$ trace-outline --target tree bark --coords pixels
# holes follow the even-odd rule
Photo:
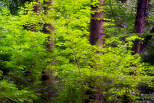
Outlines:
[[[100,2],[98,3],[93,4],[95,5],[91,5],[91,13],[92,11],[91,15],[90,28],[90,40],[89,40],[91,45],[96,45],[100,47],[101,48],[103,48],[104,44],[104,40],[105,36],[103,24],[104,22],[103,18],[104,16],[103,8],[104,2],[104,0],[97,0]],[[94,97],[92,98],[91,99],[93,99],[95,103],[103,103],[103,95],[101,91],[101,82],[99,81],[97,82],[96,80],[96,85],[92,86],[93,87],[89,89],[91,89],[94,90],[92,89],[96,90],[94,92],[90,90],[90,92],[88,92],[93,94],[88,94],[89,96],[90,97]],[[89,98],[89,101],[88,99],[84,102],[86,103],[90,101],[90,98]],[[92,2],[97,2],[94,0],[92,0]],[[101,77],[97,77],[98,80]]]
[[[125,3],[129,0],[117,0],[123,3]]]
[[[144,28],[145,22],[147,16],[146,12],[148,3],[148,0],[138,0],[137,7],[137,11],[135,25],[135,33],[143,33],[144,32]]]
[[[93,45],[98,45],[103,48],[104,43],[104,39],[105,33],[104,35],[103,21],[104,23],[103,18],[104,14],[103,13],[103,9],[102,7],[104,3],[104,0],[99,0],[99,3],[91,6],[91,11],[92,11],[91,15],[90,28],[90,44]]]
[[[34,8],[33,11],[37,13],[40,11],[40,6],[38,5],[36,5],[32,8]]]
[[[50,51],[54,48],[54,44],[53,37],[52,35],[54,30],[54,26],[52,24],[46,23],[45,23],[43,27],[43,31],[45,34],[49,34],[51,35],[47,37],[48,41],[47,45],[46,46],[49,51]],[[51,10],[53,5],[52,6],[53,0],[47,0],[49,1],[45,0],[44,3],[44,8],[43,6],[44,10],[44,14],[47,15],[49,14],[47,13],[51,11],[49,10]]]
[[[122,3],[126,3],[128,1],[126,0],[121,0]]]
[[[147,16],[146,12],[148,3],[148,0],[138,0],[137,7],[137,11],[135,25],[135,33],[144,33],[144,29],[145,21]],[[134,43],[134,52],[136,53],[140,53],[141,52],[143,47],[142,46],[142,40],[138,39],[136,39]]]
[[[55,98],[56,94],[54,87],[55,77],[54,75],[53,75],[55,71],[53,70],[46,70],[48,71],[43,70],[42,73],[42,82],[44,86],[45,90],[44,88],[44,91],[43,91],[45,95],[48,100],[53,100]],[[54,48],[53,34],[52,36],[54,30],[54,26],[51,24],[47,22],[46,21],[43,27],[43,30],[42,30],[44,34],[50,35],[47,37],[47,42],[46,47],[48,50],[48,51],[52,52],[52,51]],[[44,15],[49,15],[49,13],[53,6],[53,4],[52,6],[53,0],[44,0],[44,8],[43,6],[44,11]],[[53,65],[54,64],[54,60],[51,60],[49,63],[49,65]],[[52,56],[51,59],[54,59]]]

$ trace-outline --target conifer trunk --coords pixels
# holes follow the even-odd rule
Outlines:
[[[46,22],[43,27],[43,33],[48,34],[50,34],[47,39],[48,39],[48,42],[46,46],[49,51],[51,51],[54,47],[53,35],[52,35],[54,30],[54,26],[51,24],[47,22]],[[52,6],[53,0],[44,0],[44,14],[47,15],[49,14],[47,13],[51,11],[49,10],[51,10],[53,5]]]
[[[146,13],[147,6],[148,0],[138,0],[137,7],[137,11],[135,25],[135,33],[143,33],[144,31],[145,20],[147,16]]]
[[[104,38],[105,34],[104,33],[103,22],[103,18],[104,14],[103,13],[103,9],[102,7],[104,3],[104,0],[99,0],[99,4],[98,5],[96,4],[91,6],[91,11],[92,11],[91,15],[90,28],[90,44],[93,45],[98,45],[103,48],[104,42]]]
[[[126,3],[128,1],[126,0],[121,0],[122,3]]]
[[[91,5],[91,14],[90,29],[90,44],[92,45],[96,45],[100,47],[101,48],[103,48],[104,44],[104,40],[105,36],[103,24],[104,22],[103,20],[104,14],[103,10],[104,0],[97,0],[100,2],[93,5]],[[92,88],[91,89],[96,91],[90,93],[89,95],[88,93],[89,97],[92,95],[92,97],[91,99],[93,99],[95,103],[103,103],[103,95],[101,91],[101,81],[97,81],[96,79],[95,83],[96,81],[96,85],[92,86]],[[88,101],[88,100],[84,102],[86,103],[90,102],[90,100]],[[92,2],[97,2],[93,0],[92,0]],[[101,77],[97,77],[98,80]]]
[[[137,11],[135,25],[135,33],[144,33],[144,28],[146,17],[147,17],[146,12],[147,8],[148,0],[138,0],[137,7]],[[142,50],[142,44],[141,46],[142,40],[138,39],[136,41],[135,39],[134,46],[134,52],[136,53],[140,53]]]
[[[44,91],[43,91],[46,97],[46,99],[51,100],[53,100],[55,98],[56,94],[54,88],[55,76],[52,74],[54,74],[54,70],[45,70],[43,71],[42,72],[42,82],[44,86],[45,90],[44,88]],[[51,52],[52,52],[54,48],[54,44],[53,37],[54,26],[51,24],[47,22],[45,22],[45,24],[43,26],[43,30],[42,30],[44,34],[50,35],[47,37],[47,42],[46,47],[50,53]],[[43,6],[44,11],[44,15],[49,15],[49,12],[51,12],[50,10],[52,9],[53,5],[52,6],[53,0],[44,0],[44,8]],[[50,60],[49,65],[53,65],[53,57],[51,57],[51,62]]]

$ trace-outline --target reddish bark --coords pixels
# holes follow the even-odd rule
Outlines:
[[[55,79],[56,79],[54,75],[53,75],[55,71],[53,70],[49,70],[47,71],[43,71],[42,74],[42,82],[43,86],[42,84],[43,89],[42,94],[44,94],[44,95],[47,100],[51,100],[55,99],[56,95],[56,91],[54,85],[55,87]]]
[[[102,92],[102,90],[103,86],[101,85],[103,85],[102,82],[103,81],[98,81],[97,85],[96,83],[95,91],[96,89],[95,96],[95,103],[103,103],[103,96],[104,96]]]
[[[91,6],[91,11],[92,11],[91,15],[90,28],[90,44],[93,45],[97,45],[102,48],[103,48],[104,44],[104,38],[105,36],[103,24],[104,20],[103,19],[104,15],[102,6],[104,5],[104,0],[99,0],[99,3]],[[90,98],[90,95],[92,95],[94,98],[94,102],[98,103],[102,103],[102,99],[104,97],[102,97],[103,95],[100,90],[101,90],[101,87],[100,82],[97,82],[95,86],[95,87],[92,88],[96,91],[91,93],[93,94],[90,94],[88,94]]]
[[[54,47],[54,43],[52,35],[54,30],[54,26],[51,26],[53,25],[46,23],[48,24],[44,24],[43,29],[43,33],[47,34],[51,34],[51,35],[47,37],[47,42],[46,46],[49,51],[51,51]]]
[[[135,33],[143,33],[144,32],[144,28],[145,22],[147,16],[146,12],[147,8],[148,0],[138,0],[137,6],[138,4],[136,17],[135,26]],[[134,52],[136,53],[140,53],[142,50],[142,40],[137,39],[136,41],[135,39],[134,48]]]
[[[118,0],[122,2],[122,3],[126,3],[128,1],[126,0]]]
[[[35,12],[39,12],[40,11],[40,7],[41,6],[37,5],[32,8],[34,8],[33,11]]]
[[[140,53],[141,52],[143,47],[142,46],[142,40],[138,39],[137,38],[134,42],[134,52],[136,53]]]
[[[43,71],[42,74],[42,82],[45,87],[44,92],[46,94],[46,98],[51,100],[54,99],[55,99],[56,93],[54,88],[55,76],[53,75],[55,71],[53,70],[46,70],[48,71]],[[48,34],[49,36],[47,37],[47,41],[46,48],[51,52],[53,50],[54,46],[53,35],[52,35],[54,30],[54,26],[53,25],[46,22],[43,27],[43,30],[42,30],[44,34]],[[52,8],[52,6],[53,0],[45,0],[44,3],[44,8],[43,6],[44,12],[44,14],[47,15],[48,15],[48,14]],[[54,63],[54,61],[52,60],[49,62],[52,66]],[[54,58],[50,58],[52,59]]]
[[[90,27],[90,41],[91,45],[100,45],[102,48],[104,44],[104,36],[105,36],[104,32],[103,23],[104,22],[103,19],[103,9],[102,7],[104,3],[104,0],[98,0],[100,1],[98,5],[99,6],[93,5],[91,7],[92,12],[91,16]]]
[[[48,38],[48,42],[46,46],[49,51],[50,51],[54,48],[54,44],[53,37],[52,35],[54,30],[54,26],[51,25],[53,24],[45,23],[43,28],[43,32],[46,34],[50,34],[50,36],[48,36],[47,40]],[[44,7],[43,7],[45,12],[44,13],[46,16],[48,13],[52,8],[52,6],[53,0],[47,0],[49,1],[44,1]]]
[[[135,33],[143,33],[144,31],[145,20],[147,16],[146,13],[147,8],[148,0],[138,0],[137,14],[136,16],[135,27]]]

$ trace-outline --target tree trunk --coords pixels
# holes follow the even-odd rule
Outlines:
[[[145,20],[147,16],[146,13],[148,0],[138,0],[137,8],[137,12],[135,24],[135,33],[143,33],[144,31]]]
[[[99,3],[95,3],[94,5],[91,5],[91,13],[92,11],[91,15],[90,28],[90,44],[92,45],[96,45],[100,47],[101,48],[103,48],[104,44],[104,38],[105,36],[103,24],[104,20],[103,19],[104,15],[103,8],[102,8],[104,4],[104,0],[99,0]],[[103,95],[101,91],[101,82],[96,80],[95,83],[96,81],[96,85],[92,86],[91,90],[88,95],[89,95],[89,97],[93,97],[91,99],[93,99],[95,103],[103,103],[103,99],[102,101]],[[84,102],[86,103],[90,102],[90,98],[89,99],[88,101],[88,99]],[[97,79],[99,79],[102,77],[97,77]],[[94,93],[92,90],[95,90]]]
[[[103,22],[104,13],[103,10],[104,0],[99,0],[99,3],[91,6],[91,12],[92,10],[90,25],[90,41],[91,45],[97,45],[101,48],[103,48],[104,44],[104,40],[105,36],[103,24],[104,20]],[[101,91],[101,84],[100,82],[102,81],[98,81],[98,83],[96,80],[96,85],[94,89],[95,90],[94,95],[94,102],[99,103],[103,103],[103,95]],[[101,77],[96,78],[98,79]]]
[[[56,94],[54,87],[55,77],[53,74],[54,74],[54,70],[43,70],[42,73],[42,82],[44,86],[44,91],[43,91],[45,95],[45,98],[48,100],[53,100],[55,98]],[[46,47],[48,50],[48,51],[52,52],[52,51],[54,48],[53,34],[52,36],[54,30],[54,26],[51,24],[47,22],[46,21],[43,27],[43,30],[42,30],[44,34],[50,35],[47,37],[47,42]],[[44,8],[43,6],[44,11],[44,15],[49,15],[49,12],[51,12],[53,0],[44,0]],[[50,60],[49,65],[53,65],[54,63],[54,61],[52,59],[55,59],[52,57],[51,56],[51,62]]]
[[[50,51],[54,48],[54,44],[53,37],[52,35],[54,30],[54,26],[51,25],[53,24],[45,23],[43,28],[43,32],[46,34],[50,34],[51,35],[47,37],[48,41],[47,45],[46,46],[49,51]],[[47,15],[49,14],[47,13],[51,11],[49,10],[51,10],[53,5],[52,6],[53,0],[47,0],[49,1],[45,0],[44,3],[44,8],[43,6],[44,10],[44,14]]]
[[[33,8],[34,8],[33,11],[38,13],[40,10],[40,6],[39,5],[35,5]]]
[[[121,1],[119,2],[125,3],[129,0],[118,0],[118,2]]]
[[[148,0],[138,0],[137,7],[137,11],[135,25],[135,33],[144,33],[144,29],[145,21],[147,16],[146,12],[147,8]],[[141,43],[142,45],[142,40],[138,39],[136,39],[134,45],[134,52],[136,53],[140,53],[141,52],[143,47],[142,47]]]
[[[126,0],[121,0],[122,3],[126,3],[128,1]]]
[[[98,5],[96,4],[91,6],[91,12],[92,10],[90,25],[90,41],[91,45],[98,45],[103,48],[104,43],[104,39],[105,33],[104,35],[103,21],[104,23],[103,18],[104,15],[103,14],[103,9],[102,7],[104,3],[104,0],[98,0],[100,1]]]

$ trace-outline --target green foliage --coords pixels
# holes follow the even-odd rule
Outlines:
[[[1,76],[3,80],[1,82],[3,85],[0,86],[2,94],[1,100],[5,103],[5,102],[9,101],[9,99],[15,102],[33,102],[36,98],[39,95],[35,95],[35,91],[39,91],[41,80],[40,82],[41,74],[41,73],[44,67],[46,67],[48,59],[50,54],[49,53],[46,49],[44,44],[46,37],[47,36],[40,32],[34,32],[27,30],[26,31],[23,27],[27,22],[31,22],[26,18],[30,17],[28,15],[12,16],[4,7],[3,10],[0,16],[1,21],[0,28],[0,38],[1,36],[0,45],[0,63],[1,67],[0,70],[4,73]],[[13,81],[15,82],[8,83],[8,81]],[[31,89],[31,91],[28,90]],[[2,89],[5,88],[4,90]],[[6,90],[8,89],[9,91]]]
[[[5,103],[13,103],[11,102],[25,103],[25,102],[32,103],[34,99],[35,99],[38,97],[34,95],[37,95],[33,93],[35,92],[26,89],[20,90],[18,89],[14,83],[8,83],[8,81],[3,80],[1,81],[0,82],[0,93],[1,91],[0,96],[0,102]]]
[[[57,92],[57,97],[51,102],[59,103],[81,103],[95,93],[100,91],[103,95],[103,101],[106,103],[118,102],[119,103],[130,101],[138,101],[140,98],[140,89],[137,88],[142,84],[146,84],[152,88],[153,72],[153,66],[142,62],[142,58],[137,54],[133,55],[132,47],[134,39],[141,38],[132,32],[135,12],[131,7],[135,5],[122,4],[113,0],[106,0],[104,8],[105,17],[104,20],[110,21],[104,23],[105,31],[106,35],[104,48],[101,50],[96,46],[89,45],[89,26],[91,9],[89,5],[96,4],[97,0],[92,1],[88,0],[54,0],[54,10],[49,11],[48,15],[45,15],[43,9],[38,13],[33,13],[33,5],[38,4],[42,9],[44,5],[34,2],[24,4],[26,9],[20,9],[18,16],[12,15],[4,6],[0,8],[1,9],[0,18],[1,21],[0,26],[0,82],[0,98],[2,103],[13,102],[25,103],[26,102],[30,103],[37,102],[50,102],[52,101],[42,99],[41,95],[45,95],[41,92],[46,88],[42,83],[41,77],[43,71],[54,70],[56,74],[52,74],[58,79],[54,82],[54,86]],[[55,47],[51,53],[46,48],[45,44],[48,36],[51,35],[42,33],[44,23],[45,24],[50,24],[54,25],[55,29],[52,35],[55,43]],[[116,27],[121,24],[126,24],[128,28],[122,28]],[[93,92],[93,94],[86,95],[87,90]],[[43,4],[43,0],[39,1]],[[91,99],[90,101],[95,101]]]
[[[82,100],[81,96],[87,97],[84,94],[88,88],[92,90],[87,84],[86,79],[94,80],[90,78],[100,77],[101,83],[107,85],[103,85],[100,89],[105,96],[107,102],[117,101],[118,102],[123,101],[124,96],[128,96],[129,100],[137,100],[140,92],[136,88],[140,82],[149,78],[143,75],[146,68],[146,70],[150,69],[143,66],[141,62],[141,58],[137,55],[133,55],[131,50],[133,43],[131,42],[139,37],[134,34],[130,33],[126,36],[131,35],[125,39],[127,41],[122,41],[119,39],[125,35],[120,34],[119,30],[114,31],[115,27],[107,28],[109,25],[113,25],[113,23],[107,24],[105,26],[107,30],[111,30],[115,33],[117,37],[113,36],[112,38],[106,38],[105,42],[106,47],[103,49],[104,55],[100,54],[94,54],[98,51],[97,47],[88,45],[87,36],[88,30],[87,25],[89,22],[89,15],[83,14],[79,14],[81,10],[86,12],[88,14],[90,9],[90,8],[85,9],[79,8],[80,10],[76,9],[76,6],[81,7],[77,3],[64,1],[62,2],[67,2],[66,6],[60,1],[55,4],[55,10],[57,14],[56,22],[59,24],[55,24],[56,28],[55,32],[56,34],[56,45],[55,52],[57,62],[56,68],[57,74],[59,78],[58,84],[59,96],[57,99],[58,101],[67,102],[81,102]],[[130,29],[124,29],[128,31],[121,31],[121,33],[125,32],[129,32]],[[64,8],[67,7],[72,8],[70,7],[73,5],[72,9]],[[85,26],[81,28],[81,27],[85,22]],[[124,13],[122,12],[117,10],[118,13]],[[80,24],[80,20],[82,20],[82,24]],[[120,22],[120,19],[115,21]],[[108,31],[107,31],[107,33],[113,33]],[[64,7],[61,10],[60,7]],[[108,10],[104,13],[109,12]],[[132,19],[127,18],[131,21]],[[83,15],[79,17],[78,15]],[[122,16],[118,18],[123,18]],[[128,23],[127,23],[129,25],[133,25]],[[125,21],[127,17],[126,15]],[[122,14],[117,14],[120,15]],[[84,33],[85,30],[85,35]]]

